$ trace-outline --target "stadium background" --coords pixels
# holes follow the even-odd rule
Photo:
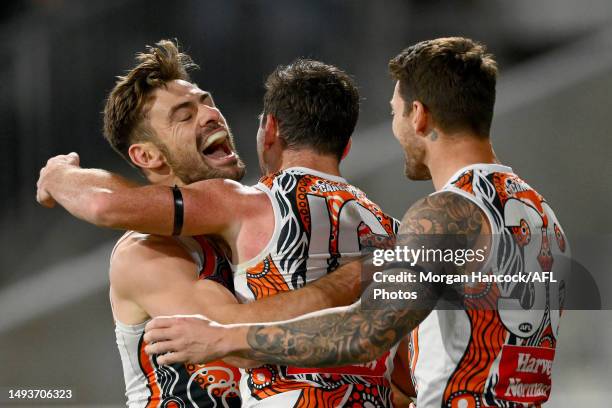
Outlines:
[[[36,206],[34,192],[39,169],[51,155],[77,151],[84,167],[105,167],[138,180],[137,175],[111,151],[100,133],[102,103],[116,76],[133,65],[133,54],[162,38],[177,38],[202,69],[192,75],[201,87],[211,91],[233,129],[241,155],[248,164],[247,182],[256,181],[258,170],[254,142],[265,77],[274,67],[303,55],[340,66],[356,77],[363,99],[360,122],[354,136],[353,150],[342,167],[345,176],[397,218],[417,198],[431,191],[429,182],[409,182],[403,178],[402,154],[391,134],[388,102],[393,88],[385,66],[391,56],[418,40],[459,34],[483,41],[496,56],[501,69],[493,134],[497,154],[550,200],[570,238],[591,233],[603,238],[593,253],[610,260],[612,145],[609,132],[612,79],[612,3],[608,0],[574,1],[570,0],[356,1],[208,1],[112,0],[95,2],[71,0],[3,1],[0,5],[0,218],[0,402],[4,407],[8,388],[72,388],[75,398],[69,403],[84,406],[122,406],[124,386],[108,302],[107,264],[112,242],[121,233],[100,230],[71,218],[62,209],[46,210]],[[564,318],[555,367],[551,407],[610,406],[612,369],[612,312],[606,311],[568,311]]]

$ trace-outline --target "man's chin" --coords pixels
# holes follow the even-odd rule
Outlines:
[[[415,167],[409,166],[406,162],[405,167],[405,176],[409,179],[413,181],[418,181],[431,180],[431,175],[429,170],[426,166]]]
[[[244,177],[246,174],[246,168],[242,162],[239,162],[238,165],[233,167],[228,173],[229,173],[227,177],[225,178],[231,179],[235,181],[241,181]]]
[[[240,158],[236,155],[232,155],[232,160],[227,160],[221,163],[214,162],[207,160],[210,171],[209,172],[209,178],[221,178],[230,179],[236,181],[240,181],[245,176],[246,172],[246,168],[244,164]]]
[[[236,181],[241,181],[246,173],[246,168],[243,162],[238,157],[235,162],[230,165],[216,167],[212,170],[217,174],[216,178],[223,178],[230,179]]]
[[[210,168],[204,171],[178,172],[174,171],[184,184],[190,184],[201,181],[216,179],[229,179],[240,182],[246,173],[246,167],[241,163],[238,165],[236,165],[225,167]]]

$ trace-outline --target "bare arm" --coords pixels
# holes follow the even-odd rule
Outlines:
[[[361,261],[355,261],[342,266],[337,270],[316,281],[312,282],[296,291],[291,291],[268,297],[246,304],[226,304],[214,309],[214,312],[206,314],[209,318],[224,324],[239,323],[255,323],[286,320],[318,310],[348,305],[354,302],[359,296],[361,292]]]
[[[418,292],[418,299],[400,302],[390,302],[380,310],[366,310],[361,308],[359,303],[343,308],[331,309],[287,322],[274,324],[227,327],[213,324],[208,327],[207,337],[210,341],[203,361],[229,354],[272,363],[317,367],[334,366],[371,361],[377,358],[407,335],[410,331],[426,318],[436,304],[440,292],[438,286],[422,283],[405,284],[406,289]],[[466,247],[466,238],[485,233],[482,228],[486,223],[483,213],[476,205],[461,196],[451,193],[441,193],[426,198],[418,202],[408,210],[403,220],[401,233],[404,237],[399,244],[419,248],[424,236],[428,237],[428,245],[432,244],[431,239],[439,236],[439,242],[435,243],[439,248]],[[163,342],[147,348],[147,352],[158,353],[165,351]],[[174,357],[180,357],[180,351],[170,356],[160,356],[162,364],[172,362]],[[436,264],[416,266],[442,274]],[[376,290],[376,283],[372,283],[365,292]],[[155,326],[155,321],[148,326]]]
[[[211,280],[199,280],[195,266],[187,252],[171,238],[151,236],[145,240],[136,240],[125,244],[117,250],[111,264],[111,281],[115,292],[123,298],[131,300],[139,305],[150,317],[178,314],[204,314],[220,321],[229,323],[239,321],[248,323],[285,320],[318,310],[352,303],[360,294],[360,276],[361,267],[358,261],[346,265],[316,282],[298,290],[277,295],[246,304],[239,304],[235,297],[223,286]]]
[[[172,237],[150,236],[146,238],[127,238],[117,248],[111,261],[110,276],[114,318],[126,324],[137,324],[152,317],[178,313],[208,313],[215,309],[215,305],[236,304],[236,299],[225,287],[211,280],[199,280],[197,267],[189,255]],[[241,367],[251,367],[259,365],[255,362],[240,358],[230,357],[225,361],[229,364]]]
[[[217,304],[236,303],[234,296],[221,285],[213,281],[199,279],[197,267],[190,255],[173,238],[157,236],[149,236],[143,239],[139,238],[126,240],[117,248],[111,261],[110,278],[114,304],[129,305],[125,308],[115,308],[116,317],[125,323],[132,324],[141,322],[147,318],[171,314],[186,314],[209,313]],[[144,318],[129,322],[134,316],[132,305],[136,305],[144,314]],[[128,316],[122,316],[123,309],[130,312]]]
[[[38,183],[37,199],[42,205],[51,206],[57,202],[73,215],[78,218],[101,227],[132,230],[161,235],[172,235],[174,223],[174,201],[171,187],[156,185],[138,186],[120,176],[103,170],[93,169],[83,169],[78,166],[78,157],[75,153],[76,160],[69,160],[70,156],[58,156],[49,160],[46,166],[42,169]],[[199,182],[181,188],[184,204],[184,223],[181,235],[192,235],[220,233],[240,223],[245,209],[255,194],[253,190],[233,181],[216,179]]]
[[[116,251],[111,267],[111,279],[115,301],[120,302],[129,310],[133,303],[144,312],[136,321],[129,321],[127,317],[121,317],[122,310],[116,310],[118,318],[128,324],[141,322],[150,316],[204,314],[221,321],[262,322],[288,319],[320,309],[351,303],[359,296],[361,263],[357,261],[347,264],[318,281],[298,290],[273,296],[247,304],[238,304],[234,296],[223,286],[211,280],[199,280],[193,262],[186,252],[171,238],[152,236],[145,240],[138,240],[124,244]],[[175,334],[179,334],[191,352],[196,353],[206,344],[206,335],[199,332],[200,319],[192,316],[176,317]],[[252,365],[241,359],[227,362],[240,366]],[[164,331],[162,327],[156,334],[164,337]]]

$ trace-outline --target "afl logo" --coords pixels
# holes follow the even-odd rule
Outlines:
[[[521,332],[528,333],[532,330],[532,326],[530,323],[524,322],[519,325],[519,329]]]

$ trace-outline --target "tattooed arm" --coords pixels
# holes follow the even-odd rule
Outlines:
[[[157,319],[149,323],[145,340],[150,343],[146,351],[151,354],[169,353],[158,357],[158,361],[165,364],[181,361],[200,362],[209,361],[222,356],[231,355],[272,363],[317,367],[334,366],[372,361],[388,350],[427,317],[436,304],[441,292],[440,285],[421,283],[402,284],[404,290],[418,292],[417,299],[381,303],[378,310],[367,310],[359,302],[350,306],[317,312],[289,321],[271,324],[222,326],[203,319],[201,324],[207,327],[206,337],[210,339],[210,343],[200,350],[190,350],[189,345],[182,342],[176,326],[166,324],[169,320]],[[481,210],[469,200],[455,193],[443,192],[422,199],[408,210],[402,222],[399,245],[415,248],[423,246],[439,248],[474,248],[480,236],[488,232],[488,226]],[[424,270],[440,274],[447,273],[463,273],[452,266],[450,271],[448,264],[422,262],[414,266],[402,265],[401,270],[419,271]],[[363,295],[364,299],[371,298],[373,290],[390,285],[373,282]],[[156,337],[150,337],[151,329],[155,329]]]

